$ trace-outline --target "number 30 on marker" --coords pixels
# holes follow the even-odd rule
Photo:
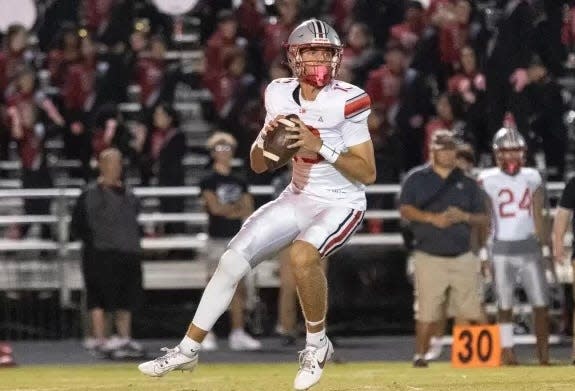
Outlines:
[[[478,326],[455,326],[453,330],[452,357],[452,366],[461,368],[480,367],[495,367],[500,365],[501,359],[501,351],[499,329],[498,325]]]

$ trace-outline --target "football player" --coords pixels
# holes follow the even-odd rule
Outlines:
[[[264,127],[252,146],[250,156],[251,169],[260,174],[268,170],[263,153],[263,146],[266,133],[274,131],[278,120],[290,114],[296,114],[299,118],[290,130],[291,148],[299,149],[293,160],[293,179],[277,199],[261,207],[245,222],[240,231],[230,242],[227,250],[220,259],[219,266],[206,288],[189,329],[179,345],[166,351],[166,355],[140,365],[139,369],[149,376],[161,376],[173,370],[192,369],[197,365],[200,343],[229,304],[238,283],[244,275],[266,258],[287,247],[307,330],[305,349],[299,353],[299,368],[294,381],[295,390],[306,390],[320,380],[326,362],[333,354],[333,346],[325,333],[325,321],[327,306],[327,282],[321,266],[321,259],[327,257],[346,243],[361,223],[366,206],[365,186],[375,181],[376,173],[373,147],[367,125],[367,118],[370,112],[370,98],[364,91],[353,85],[335,80],[342,55],[342,46],[339,36],[331,26],[317,19],[310,19],[297,26],[290,35],[286,44],[287,58],[294,77],[273,80],[266,88],[265,96],[266,118]]]
[[[548,364],[548,288],[545,276],[543,254],[549,255],[549,232],[544,215],[545,195],[541,177],[538,171],[524,166],[527,149],[525,140],[515,128],[504,127],[495,134],[492,146],[497,165],[480,173],[479,179],[490,201],[492,220],[492,257],[495,287],[498,303],[498,316],[500,327],[503,363],[516,366],[517,360],[513,351],[513,325],[512,320],[513,294],[518,277],[533,308],[538,360],[543,365]]]

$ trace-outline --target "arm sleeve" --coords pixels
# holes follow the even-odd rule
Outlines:
[[[573,210],[575,209],[575,178],[572,178],[567,184],[562,194],[561,198],[559,202],[559,206],[566,209]]]

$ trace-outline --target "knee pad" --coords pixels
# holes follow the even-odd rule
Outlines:
[[[228,276],[234,280],[239,281],[243,277],[250,271],[251,267],[248,261],[241,255],[233,249],[227,249],[224,253],[220,259],[218,266],[218,271]]]

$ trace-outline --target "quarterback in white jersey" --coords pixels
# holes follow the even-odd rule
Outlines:
[[[294,381],[294,390],[306,390],[320,380],[326,362],[333,354],[333,346],[325,333],[325,320],[327,309],[327,282],[320,261],[343,246],[361,223],[366,206],[364,187],[375,181],[376,173],[374,152],[367,125],[371,102],[367,94],[357,87],[334,79],[341,61],[342,46],[336,31],[322,20],[310,19],[297,26],[290,35],[286,44],[288,61],[295,78],[276,79],[268,85],[265,96],[266,116],[265,125],[251,148],[250,165],[257,174],[268,170],[263,153],[263,145],[266,135],[274,130],[281,118],[290,114],[298,116],[287,138],[293,142],[287,148],[299,148],[293,160],[293,173],[292,182],[277,199],[261,207],[245,221],[240,231],[230,242],[205,290],[193,320],[186,335],[177,347],[167,350],[167,354],[138,366],[142,372],[151,376],[161,376],[175,369],[193,369],[197,364],[199,346],[205,336],[228,306],[238,283],[244,275],[264,259],[287,247],[307,330],[305,349],[299,353],[299,369]]]
[[[543,266],[542,245],[549,243],[549,235],[543,214],[544,206],[544,189],[539,172],[532,168],[523,167],[526,145],[524,139],[516,129],[503,128],[494,136],[493,147],[498,166],[481,172],[478,179],[488,197],[491,205],[492,227],[492,256],[495,286],[499,310],[499,319],[504,362],[508,364],[516,364],[516,359],[512,349],[513,345],[513,336],[512,313],[514,293],[516,282],[520,281],[534,310],[535,332],[537,339],[537,354],[541,364],[548,364],[548,321],[547,317],[548,289]]]
[[[283,78],[272,81],[268,86],[265,93],[266,123],[270,122],[279,115],[296,114],[312,133],[337,152],[346,152],[350,147],[371,141],[366,121],[370,111],[370,98],[362,89],[345,82],[334,80],[321,89],[314,101],[305,100],[301,95],[301,88],[298,78]],[[356,179],[350,179],[318,153],[301,148],[293,159],[293,178],[288,190],[297,193],[303,193],[319,202],[326,202],[362,210],[366,209],[365,192],[365,185]]]

